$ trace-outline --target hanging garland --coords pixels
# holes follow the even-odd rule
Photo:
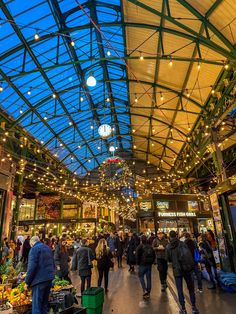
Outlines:
[[[126,162],[122,159],[118,157],[109,157],[103,162],[99,168],[99,173],[101,185],[103,188],[110,189],[115,189],[123,187],[128,185],[128,179],[130,175],[131,175],[130,170]]]

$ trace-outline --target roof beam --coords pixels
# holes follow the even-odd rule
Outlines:
[[[210,39],[198,34],[199,33],[195,31],[189,27],[170,16],[166,15],[164,15],[165,20],[166,20],[179,27],[185,31],[195,37],[194,41],[203,44],[213,50],[225,56],[229,54],[234,58],[236,57],[236,50],[232,44],[221,34],[221,35],[217,32],[216,31],[217,36],[221,36],[220,37],[223,42],[229,49],[229,51],[226,50],[220,46],[212,42]],[[162,16],[161,12],[137,0],[126,0],[129,2],[151,13],[160,17]],[[185,7],[188,7],[189,11],[191,6],[186,2],[188,1],[181,0],[177,0],[180,2],[185,4]],[[208,23],[207,22],[207,26],[211,27],[212,26]],[[205,19],[203,16],[203,20]]]

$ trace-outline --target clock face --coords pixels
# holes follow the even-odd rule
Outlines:
[[[106,138],[110,136],[112,132],[112,129],[110,125],[106,124],[102,124],[98,129],[98,132],[101,137]]]

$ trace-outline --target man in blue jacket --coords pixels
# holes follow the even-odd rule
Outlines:
[[[28,263],[27,274],[25,280],[26,284],[26,288],[32,288],[32,314],[47,314],[48,310],[48,301],[49,295],[53,280],[55,276],[55,270],[53,254],[51,249],[47,245],[43,244],[37,236],[33,236],[30,241],[31,249],[29,254]]]

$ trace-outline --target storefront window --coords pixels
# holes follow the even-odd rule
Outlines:
[[[34,218],[35,200],[36,199],[22,199],[21,201],[19,213],[19,220],[22,221],[29,220],[33,220]]]

